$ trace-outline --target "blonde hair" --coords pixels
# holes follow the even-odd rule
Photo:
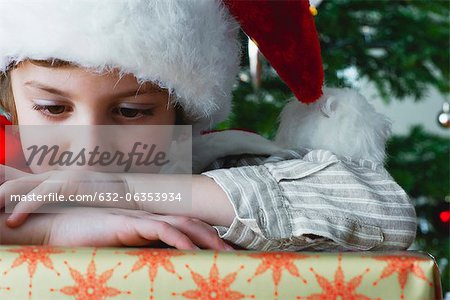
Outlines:
[[[6,73],[0,73],[0,109],[7,113],[11,116],[11,120],[13,124],[17,124],[17,117],[12,91],[11,81],[10,77],[10,73],[9,68]]]
[[[11,78],[11,71],[16,68],[21,64],[19,63],[11,63],[4,74],[0,72],[0,109],[4,111],[11,116],[11,121],[13,125],[18,125],[17,113],[16,111],[14,98],[12,89]],[[55,59],[51,59],[49,60],[27,60],[36,65],[44,67],[55,68],[73,67],[77,65],[63,60]],[[184,114],[182,107],[178,103],[175,105],[176,113],[176,120],[175,125],[184,125],[189,124]]]

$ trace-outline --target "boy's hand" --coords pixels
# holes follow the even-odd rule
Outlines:
[[[59,213],[51,214],[33,214],[29,222],[18,228],[12,229],[6,227],[2,229],[2,243],[8,243],[21,244],[19,236],[24,235],[23,243],[30,244],[39,243],[56,246],[65,246],[69,247],[82,246],[104,247],[113,246],[157,246],[161,241],[168,245],[184,250],[194,250],[199,249],[196,245],[206,249],[225,250],[233,249],[220,239],[214,229],[209,225],[197,220],[182,217],[162,216],[134,210],[101,208],[73,208],[63,210]],[[33,232],[33,237],[26,238],[27,232]]]
[[[226,250],[226,245],[217,235],[214,229],[208,224],[183,217],[165,216],[157,215],[135,210],[95,208],[73,208],[62,214],[57,214],[53,221],[47,241],[48,245],[63,246],[94,246],[98,247],[111,246],[138,246],[155,245],[160,241],[170,246],[185,250],[192,250],[199,249],[196,245],[207,249]]]
[[[12,195],[25,196],[34,194],[42,197],[45,195],[63,195],[66,200],[65,204],[70,203],[68,200],[70,196],[81,195],[93,195],[97,193],[102,193],[112,195],[116,194],[122,196],[128,191],[127,183],[121,177],[113,173],[105,173],[83,170],[61,170],[51,171],[39,174],[30,174],[18,171],[11,168],[7,171],[12,173],[14,178],[7,181],[3,178],[0,182],[0,208],[4,207],[6,202],[6,198]],[[61,202],[52,202],[46,201],[18,201],[7,221],[8,226],[13,227],[17,227],[24,223],[29,214],[46,204],[57,204]],[[100,198],[95,201],[87,201],[75,202],[82,205],[136,209],[136,205],[134,201],[127,202],[123,196],[122,199],[116,198],[115,201],[100,201]],[[4,168],[7,166],[0,166]]]

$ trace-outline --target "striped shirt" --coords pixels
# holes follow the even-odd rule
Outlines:
[[[417,225],[415,209],[406,193],[393,179],[381,164],[366,160],[353,160],[349,157],[339,157],[327,150],[302,148],[283,150],[271,155],[260,156],[247,154],[227,156],[217,159],[200,174],[211,177],[226,193],[234,208],[236,215],[230,227],[214,226],[220,237],[243,248],[255,250],[283,250],[290,251],[307,250],[314,251],[325,250],[329,251],[354,250],[406,250],[414,241]]]

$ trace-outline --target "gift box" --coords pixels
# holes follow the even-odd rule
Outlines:
[[[425,253],[411,251],[391,252],[265,252],[246,251],[220,252],[207,250],[183,251],[172,249],[138,248],[68,248],[41,246],[12,246],[2,245],[0,249],[0,299],[84,299],[209,299],[213,300],[248,299],[380,299],[442,299],[438,269],[433,258]]]

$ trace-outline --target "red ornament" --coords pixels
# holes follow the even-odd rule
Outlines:
[[[450,210],[448,210],[440,212],[439,217],[441,221],[441,222],[445,223],[449,223],[450,221]]]
[[[5,126],[7,125],[11,125],[11,122],[5,117],[1,115],[0,116],[0,164],[5,164],[5,159],[6,143],[6,139]]]
[[[6,130],[6,126],[13,124],[5,117],[0,115],[0,165],[6,165],[6,156],[8,153],[8,165],[24,172],[30,173],[31,171],[25,164],[25,158],[22,149],[22,147],[19,136],[12,136],[7,134]]]

